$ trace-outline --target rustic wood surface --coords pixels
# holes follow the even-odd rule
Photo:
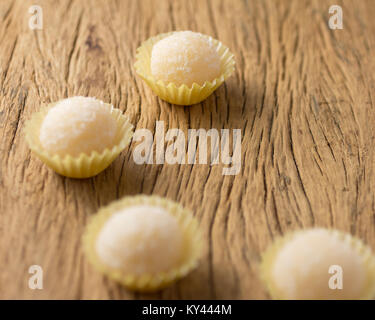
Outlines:
[[[375,4],[373,0],[333,1],[344,9],[344,30],[328,29],[330,1],[243,1],[239,0],[185,1],[180,0],[104,1],[49,1],[1,0],[0,5],[0,149],[0,298],[102,299],[195,298],[261,299],[269,297],[259,278],[258,269],[261,254],[274,238],[290,230],[315,226],[333,227],[360,236],[375,250],[375,148]],[[124,111],[136,128],[154,129],[156,120],[164,120],[167,128],[180,128],[186,133],[189,128],[242,129],[242,170],[237,176],[222,176],[222,165],[136,165],[131,152],[137,144],[133,142],[108,169],[94,178],[83,180],[63,178],[50,170],[29,151],[23,135],[24,122],[42,106],[50,102],[74,95],[95,96]],[[201,223],[206,245],[204,256],[198,269],[171,287],[155,294],[133,294],[96,272],[82,254],[80,239],[87,221],[99,208],[120,197],[142,193],[165,196],[178,201],[192,210]],[[133,66],[136,48],[149,37],[164,32],[187,29],[209,34],[226,44],[236,56],[236,73],[205,102],[189,107],[174,106],[159,100],[136,74]],[[44,290],[30,290],[28,267],[34,264],[40,265],[44,272]],[[29,9],[35,3],[43,8],[43,30],[29,30]]]

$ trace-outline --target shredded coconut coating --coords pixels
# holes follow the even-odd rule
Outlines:
[[[96,252],[103,263],[113,268],[120,269],[126,273],[138,275],[146,273],[151,274],[167,271],[177,266],[181,256],[183,240],[182,239],[181,229],[176,218],[163,208],[147,205],[140,205],[125,209],[112,215],[104,225],[98,236],[96,243]]]
[[[279,291],[283,294],[286,299],[359,299],[365,286],[366,276],[365,267],[360,255],[349,243],[341,239],[339,239],[326,229],[313,229],[298,234],[283,247],[276,256],[273,267],[273,280]],[[329,286],[329,280],[334,274],[329,274],[329,268],[333,265],[341,266],[343,273],[343,290],[338,289],[332,290]]]
[[[166,83],[174,83],[178,86],[185,84],[190,87],[194,82],[202,86],[205,81],[211,81],[220,76],[220,57],[213,43],[201,34],[190,31],[183,31],[176,33],[161,40],[154,45],[151,57],[151,74],[158,80],[162,80]]]
[[[77,156],[82,153],[90,154],[93,151],[101,152],[106,148],[110,148],[113,146],[116,133],[116,122],[107,108],[105,108],[103,102],[94,98],[88,97],[72,97],[58,102],[54,107],[50,109],[42,123],[40,130],[40,141],[43,148],[52,154]]]

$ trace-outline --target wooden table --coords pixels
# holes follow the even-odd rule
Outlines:
[[[179,0],[139,1],[4,1],[0,1],[0,137],[1,158],[0,163],[0,298],[105,299],[176,298],[259,299],[269,298],[259,278],[258,267],[261,254],[276,237],[292,230],[317,226],[338,228],[358,236],[375,249],[375,140],[375,4],[372,0],[336,1],[343,9],[343,30],[331,30],[328,26],[330,1],[242,1],[238,0],[186,1]],[[165,130],[178,127],[186,134],[188,129],[242,129],[241,172],[237,175],[222,176],[223,164],[211,165],[139,165],[134,162],[133,151],[137,143],[133,142],[106,171],[91,179],[77,180],[61,177],[50,170],[29,151],[23,135],[25,121],[44,104],[74,95],[95,96],[123,110],[137,129],[145,128],[154,131],[156,120],[165,121]],[[164,291],[149,295],[131,293],[96,272],[81,253],[81,237],[88,219],[101,207],[120,197],[144,193],[168,197],[191,209],[200,222],[206,246],[200,267],[184,279]],[[204,102],[188,107],[171,105],[157,98],[134,71],[135,49],[148,37],[164,32],[187,29],[202,32],[220,40],[233,51],[236,61],[236,73]],[[43,268],[43,290],[30,290],[28,268],[35,263]],[[29,24],[31,3],[43,8],[43,30],[30,30]]]

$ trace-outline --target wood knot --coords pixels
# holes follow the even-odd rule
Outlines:
[[[89,51],[97,51],[101,52],[102,51],[102,47],[100,45],[100,40],[99,38],[95,36],[95,26],[90,26],[89,29],[89,34],[87,39],[85,43],[87,46]]]

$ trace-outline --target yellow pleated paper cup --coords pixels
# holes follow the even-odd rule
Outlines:
[[[275,240],[268,248],[262,256],[262,261],[260,267],[260,275],[262,280],[265,284],[272,299],[280,300],[284,300],[288,299],[275,284],[273,280],[272,273],[275,259],[277,255],[284,246],[297,235],[301,233],[313,229],[306,229],[304,230],[299,230],[287,233],[286,235]],[[332,229],[328,229],[334,236],[350,244],[362,258],[363,264],[365,266],[368,280],[360,298],[362,300],[367,300],[375,298],[375,257],[372,252],[371,248],[365,245],[363,241],[346,233]],[[309,288],[305,289],[309,291]]]
[[[145,41],[137,50],[135,68],[137,73],[160,98],[172,104],[181,105],[190,105],[198,103],[204,100],[216,90],[234,71],[235,62],[234,57],[230,50],[219,41],[207,35],[203,35],[215,44],[216,49],[220,56],[221,66],[221,76],[211,81],[206,81],[202,86],[195,83],[190,87],[184,84],[180,86],[177,86],[173,83],[166,84],[161,80],[156,80],[152,75],[150,66],[152,49],[155,43],[162,39],[175,33],[175,32],[166,33],[160,34]]]
[[[197,221],[189,211],[176,202],[156,196],[150,196],[138,195],[140,196],[126,197],[100,209],[98,213],[93,217],[87,226],[83,238],[83,249],[88,259],[97,270],[131,290],[139,292],[153,292],[162,289],[187,275],[190,272],[197,267],[203,249],[202,235]],[[154,274],[146,274],[140,275],[128,274],[119,269],[115,269],[104,264],[98,256],[95,247],[97,238],[103,226],[110,217],[117,212],[125,208],[139,205],[148,205],[157,206],[163,208],[176,217],[183,233],[183,251],[179,266],[168,271]]]
[[[25,130],[25,138],[31,150],[48,166],[61,175],[72,178],[88,178],[96,175],[108,167],[124,148],[129,144],[133,134],[133,127],[127,118],[122,114],[121,110],[113,108],[110,104],[103,104],[103,106],[109,109],[117,124],[117,129],[114,146],[109,149],[107,148],[101,152],[94,151],[90,154],[81,153],[79,156],[74,157],[67,155],[64,157],[49,154],[41,145],[39,137],[40,129],[42,123],[50,108],[54,107],[57,102],[55,102],[42,109],[38,112],[34,113],[31,119],[26,123]]]

